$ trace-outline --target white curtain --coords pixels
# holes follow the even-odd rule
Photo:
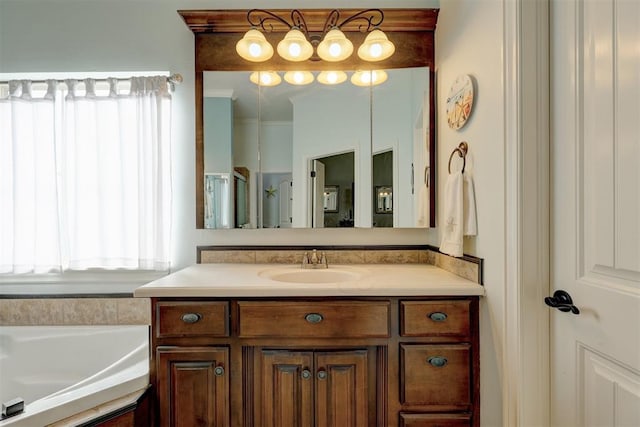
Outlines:
[[[30,81],[11,81],[7,97],[0,98],[0,273],[36,273],[94,268],[112,268],[165,270],[169,268],[171,182],[170,169],[171,100],[166,77],[157,76],[105,81],[83,80],[49,81],[42,87]]]

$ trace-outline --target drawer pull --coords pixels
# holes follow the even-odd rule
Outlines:
[[[182,321],[186,323],[191,324],[196,323],[201,320],[202,316],[201,314],[197,313],[186,313],[181,316]]]
[[[320,380],[322,380],[326,379],[328,375],[326,371],[324,370],[319,370],[317,374],[317,378]]]
[[[222,366],[218,366],[214,368],[214,375],[219,377],[224,375],[225,370],[224,369]]]
[[[427,360],[428,363],[434,367],[439,368],[443,367],[447,364],[448,360],[447,359],[443,357],[436,356],[434,357],[429,357]]]
[[[310,313],[305,316],[305,320],[310,323],[312,324],[316,324],[322,322],[323,318],[323,316],[321,314],[317,313]]]
[[[447,318],[447,314],[442,312],[433,312],[428,315],[428,316],[432,321],[437,322],[442,322],[446,320]]]
[[[301,373],[301,376],[303,379],[307,379],[311,378],[311,373],[308,369],[304,369]]]

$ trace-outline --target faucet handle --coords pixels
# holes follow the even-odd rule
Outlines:
[[[323,268],[328,268],[328,261],[326,255],[324,251],[322,251],[321,254],[319,263],[323,265],[325,267]]]

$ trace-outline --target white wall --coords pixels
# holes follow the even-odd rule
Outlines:
[[[466,170],[473,174],[477,201],[478,231],[477,237],[465,240],[464,252],[480,257],[485,259],[484,283],[487,297],[481,300],[481,374],[482,426],[501,426],[501,400],[496,398],[501,387],[500,362],[502,342],[503,312],[505,281],[505,152],[503,97],[503,37],[502,28],[503,2],[498,0],[445,0],[442,4],[438,20],[436,38],[437,131],[438,151],[438,185],[439,195],[443,193],[447,175],[448,158],[461,140],[469,143]],[[475,82],[475,95],[473,112],[465,127],[457,131],[450,129],[446,121],[446,99],[450,86],[459,74],[470,74]],[[438,206],[438,218],[443,216],[443,204]],[[460,163],[452,163],[452,167],[460,167]]]
[[[176,9],[206,9],[267,7],[271,8],[392,7],[437,7],[433,0],[322,1],[314,0],[285,1],[235,0],[0,0],[0,72],[123,71],[166,70],[183,74],[184,82],[174,93],[173,154],[173,267],[178,269],[195,262],[196,245],[263,244],[439,244],[438,230],[393,229],[277,230],[195,230],[194,150],[194,63],[193,36],[177,13]],[[504,289],[505,207],[504,196],[505,182],[503,122],[503,52],[502,13],[504,0],[443,0],[441,6],[436,39],[438,115],[442,116],[448,87],[459,73],[470,73],[477,82],[475,109],[467,126],[458,132],[450,130],[442,119],[437,129],[438,151],[438,191],[442,193],[449,153],[462,140],[469,141],[469,167],[475,176],[479,236],[465,244],[465,252],[484,258],[487,297],[482,300],[481,327],[482,426],[501,426],[501,376],[498,370],[501,348]]]

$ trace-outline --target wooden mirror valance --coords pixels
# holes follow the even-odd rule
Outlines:
[[[363,70],[420,67],[429,67],[430,73],[429,152],[430,163],[429,180],[432,184],[429,197],[431,226],[435,226],[435,180],[436,176],[435,139],[434,71],[434,36],[439,9],[382,9],[385,17],[380,27],[397,47],[394,56],[376,63],[363,61],[355,54],[340,63],[309,60],[301,62],[287,62],[276,54],[265,63],[254,63],[244,60],[236,53],[235,44],[250,27],[247,17],[248,10],[183,10],[177,11],[195,36],[195,88],[196,112],[196,228],[204,228],[204,163],[203,118],[203,71],[300,70]],[[310,34],[322,34],[326,18],[332,9],[298,9],[304,17]],[[358,22],[354,21],[340,28],[357,47],[368,34],[362,31]],[[271,29],[263,34],[274,47],[290,28],[274,21]],[[290,22],[291,9],[268,10]],[[348,17],[364,9],[338,9],[341,16]]]

